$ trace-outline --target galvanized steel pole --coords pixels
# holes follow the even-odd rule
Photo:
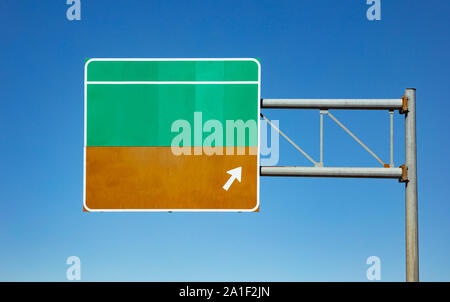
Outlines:
[[[406,160],[407,175],[408,180],[406,183],[405,215],[406,225],[406,282],[419,282],[419,260],[418,237],[418,203],[417,180],[417,159],[416,136],[416,90],[411,88],[412,89],[407,89],[405,94],[408,99],[408,107],[405,119],[405,144],[406,150],[405,154]]]

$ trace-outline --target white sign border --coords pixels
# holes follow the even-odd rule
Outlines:
[[[83,207],[89,212],[254,212],[260,207],[260,111],[261,89],[261,66],[258,60],[251,58],[93,58],[85,61],[84,82],[84,136],[83,159]],[[252,61],[256,63],[258,67],[258,114],[257,118],[258,122],[258,139],[257,162],[257,202],[255,207],[251,209],[91,209],[87,207],[86,200],[86,158],[87,136],[87,67],[92,61]]]

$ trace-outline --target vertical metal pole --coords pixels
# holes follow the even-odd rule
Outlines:
[[[405,120],[405,140],[406,154],[405,152],[408,180],[406,183],[405,215],[406,221],[406,282],[419,282],[419,261],[418,238],[418,219],[417,166],[416,141],[416,90],[412,88],[411,89],[407,89],[405,94],[408,99],[408,109]]]

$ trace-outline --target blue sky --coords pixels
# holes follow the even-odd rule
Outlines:
[[[302,178],[261,178],[261,213],[82,213],[83,111],[83,66],[85,58],[102,57],[136,58],[193,57],[256,57],[262,61],[262,98],[400,98],[407,87],[417,87],[420,276],[423,281],[450,281],[450,195],[448,150],[450,146],[448,114],[450,107],[448,100],[450,37],[450,1],[382,1],[382,21],[370,22],[366,19],[367,1],[299,1],[195,1],[81,0],[82,20],[73,22],[66,20],[67,1],[2,0],[0,4],[1,68],[0,110],[1,158],[0,171],[0,281],[64,281],[66,277],[66,258],[74,254],[81,259],[82,281],[366,281],[366,258],[373,255],[381,258],[381,277],[384,282],[405,280],[404,186],[393,180],[312,179]],[[262,110],[271,119],[278,119],[284,132],[317,160],[319,151],[319,114],[317,110]],[[332,112],[385,161],[389,159],[388,112]],[[378,166],[377,162],[327,117],[325,121],[325,164],[331,166]],[[309,165],[306,159],[285,141],[280,140],[280,165]],[[396,114],[395,162],[397,166],[404,162],[403,116]]]

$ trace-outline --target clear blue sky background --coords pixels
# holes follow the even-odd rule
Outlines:
[[[381,257],[382,281],[401,281],[405,279],[404,186],[393,180],[355,180],[284,178],[261,178],[261,213],[171,213],[82,213],[83,115],[83,68],[85,57],[258,57],[262,63],[262,98],[400,98],[407,87],[417,87],[417,121],[418,125],[420,268],[422,281],[450,280],[450,222],[449,149],[450,11],[450,1],[382,1],[382,20],[374,23],[366,20],[366,0],[268,1],[196,1],[82,0],[82,21],[67,21],[65,1],[1,0],[0,5],[0,103],[0,158],[0,280],[65,280],[68,256],[75,255],[81,258],[82,280],[215,281],[366,281],[366,258],[373,255]],[[388,112],[352,112],[334,111],[335,115],[387,162],[389,157]],[[263,110],[270,119],[279,119],[281,128],[317,160],[319,151],[319,111]],[[327,117],[325,124],[325,163],[330,166],[378,166],[377,162]],[[281,140],[280,165],[310,165],[293,147]],[[395,165],[404,163],[403,117],[396,114]]]

